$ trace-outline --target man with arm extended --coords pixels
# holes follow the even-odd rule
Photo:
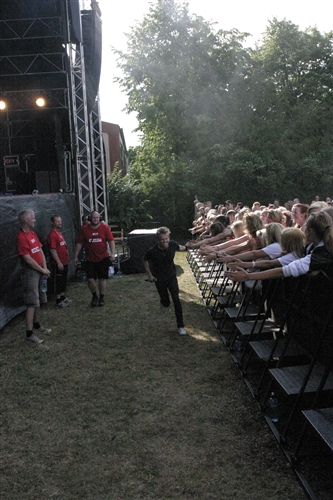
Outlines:
[[[179,297],[179,290],[174,261],[174,257],[177,250],[182,251],[186,251],[188,247],[180,245],[175,241],[170,239],[170,230],[166,227],[161,227],[156,231],[157,243],[148,250],[143,257],[143,263],[149,282],[155,282],[156,287],[160,297],[160,307],[163,312],[169,307],[170,302],[169,291],[173,301],[179,335],[186,335],[186,331],[184,327],[182,307]]]

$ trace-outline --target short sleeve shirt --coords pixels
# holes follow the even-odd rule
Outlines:
[[[97,228],[93,228],[87,224],[83,225],[77,238],[77,242],[83,245],[85,249],[86,253],[86,260],[92,262],[98,262],[108,257],[108,250],[107,243],[114,240],[113,234],[108,226],[101,222]]]
[[[28,232],[24,232],[21,228],[16,236],[15,242],[18,254],[21,257],[24,255],[30,255],[41,267],[43,263],[43,256],[41,251],[42,245],[39,240],[38,237],[34,231],[30,230]],[[24,265],[26,265],[25,261],[21,258],[21,263]]]
[[[280,244],[276,242],[275,242],[263,248],[262,250],[268,255],[270,259],[274,259],[280,256],[282,252],[282,249]]]
[[[61,232],[53,229],[49,232],[47,239],[50,250],[51,249],[57,250],[56,251],[60,261],[63,265],[67,265],[69,260],[68,253],[67,245],[65,240]]]
[[[165,250],[160,249],[157,244],[152,247],[148,249],[143,258],[145,261],[149,261],[151,266],[151,271],[155,278],[156,277],[158,281],[164,281],[169,279],[176,274],[176,268],[174,262],[174,257],[177,250],[179,250],[179,244],[174,240],[170,240],[168,248]]]
[[[292,262],[299,259],[300,257],[297,256],[293,253],[288,253],[278,258],[277,260],[280,262],[281,266],[286,266]]]
[[[333,258],[331,254],[325,249],[323,242],[320,242],[313,250],[311,253],[302,258],[297,260],[282,268],[285,277],[291,277],[289,276],[297,277],[301,275],[305,274],[309,272],[320,271],[325,275],[331,278],[333,277]]]

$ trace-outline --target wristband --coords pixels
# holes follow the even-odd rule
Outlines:
[[[252,264],[252,268],[255,268],[255,262],[253,259]]]

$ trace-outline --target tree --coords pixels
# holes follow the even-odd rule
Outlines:
[[[128,52],[116,52],[123,75],[118,81],[128,95],[128,111],[137,113],[142,139],[141,145],[133,153],[130,174],[139,184],[148,201],[149,211],[158,220],[165,219],[185,230],[192,215],[194,193],[202,199],[212,199],[217,203],[227,196],[251,204],[254,198],[269,201],[275,198],[293,199],[296,189],[305,200],[313,195],[314,186],[326,188],[328,193],[333,188],[331,170],[333,153],[331,127],[332,105],[332,50],[333,32],[323,35],[315,29],[301,30],[290,21],[273,19],[269,23],[262,42],[251,50],[243,47],[247,34],[236,31],[218,31],[201,17],[190,15],[186,4],[181,4],[174,0],[156,0],[141,23],[137,24],[128,35]]]
[[[136,112],[139,122],[138,129],[142,131],[144,138],[149,137],[149,144],[156,137],[165,141],[171,154],[182,154],[194,151],[202,144],[213,143],[231,128],[227,127],[230,104],[230,85],[240,67],[243,71],[243,60],[248,54],[241,46],[246,35],[240,34],[235,30],[228,32],[214,32],[211,24],[196,16],[190,16],[187,5],[178,3],[174,0],[158,0],[141,23],[136,26],[128,36],[128,53],[115,51],[119,58],[119,64],[124,76],[117,79],[128,95],[128,112]]]
[[[145,223],[150,217],[146,210],[146,205],[148,201],[142,191],[140,185],[137,181],[131,179],[127,176],[123,177],[119,169],[115,169],[113,173],[108,177],[107,182],[109,224],[116,224],[118,225],[127,232],[139,227],[143,227]]]

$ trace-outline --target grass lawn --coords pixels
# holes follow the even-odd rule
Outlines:
[[[173,310],[160,314],[157,292],[153,284],[145,282],[145,274],[136,274],[113,278],[108,282],[105,308],[90,308],[91,295],[85,282],[69,283],[68,295],[73,301],[70,307],[56,310],[53,301],[41,310],[42,324],[52,328],[52,333],[44,336],[44,343],[38,346],[25,342],[25,327],[23,315],[17,318],[3,329],[0,338],[1,374],[1,465],[0,488],[2,500],[70,500],[74,499],[109,500],[163,499],[202,500],[304,500],[306,496],[282,454],[216,332],[205,310],[184,253],[179,253],[176,260],[187,336],[178,336]]]

